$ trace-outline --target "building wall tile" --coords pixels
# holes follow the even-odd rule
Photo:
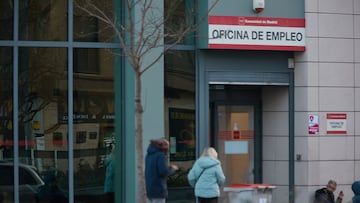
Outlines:
[[[295,181],[297,185],[307,185],[308,181],[308,166],[309,162],[305,161],[299,161],[295,162],[295,172],[296,170],[295,177]]]
[[[295,66],[294,73],[295,81],[295,86],[318,86],[319,84],[319,65],[318,63],[314,63],[308,62],[310,63],[296,63]]]
[[[263,135],[266,136],[288,136],[289,131],[288,122],[288,112],[263,112]]]
[[[318,37],[319,35],[319,14],[317,13],[307,13],[305,14],[306,24],[306,36],[309,37]]]
[[[356,137],[355,135],[353,146],[354,144],[354,149],[355,153],[354,151],[354,156],[355,160],[356,160],[360,161],[360,148],[357,146],[360,146],[360,137],[358,134]]]
[[[303,111],[299,112],[295,112],[294,119],[295,126],[294,127],[295,137],[299,136],[300,137],[306,136],[307,138],[308,128],[308,114],[310,114],[310,113]]]
[[[289,201],[289,190],[288,186],[277,186],[276,189],[273,190],[272,197],[272,202],[277,203],[288,203]]]
[[[308,148],[308,160],[312,161],[315,160],[319,160],[320,155],[319,146],[320,138],[319,136],[309,135],[308,142],[309,147]]]
[[[319,14],[319,20],[318,25],[319,35],[322,37],[334,37],[339,38],[337,37],[348,38],[353,38],[354,36],[354,19],[352,15],[334,14]]]
[[[332,160],[336,161],[343,160],[353,160],[354,158],[354,136],[345,136],[347,135],[333,136],[326,135],[324,136],[320,136],[319,141],[319,146],[318,144],[319,151],[320,157],[319,155],[320,160]]]
[[[318,54],[319,46],[319,39],[317,38],[312,38],[308,37],[306,40],[306,51],[304,52],[296,52],[295,55],[295,61],[298,62],[317,62],[319,59],[319,52]]]
[[[360,0],[354,0],[354,14],[360,14]]]
[[[318,8],[319,12],[330,13],[337,13],[352,14],[353,12],[353,0],[340,0],[342,1],[334,0],[319,0],[319,3]]]
[[[354,178],[354,170],[355,166],[354,161],[321,161],[317,162],[309,162],[309,180],[308,184],[311,185],[316,185],[323,186],[331,179],[336,180],[338,184],[348,184],[353,182]]]
[[[355,111],[360,112],[360,88],[358,87],[356,88],[355,89]],[[360,121],[358,121],[358,125],[360,126]],[[359,133],[360,135],[360,132]]]
[[[355,63],[355,77],[354,75],[355,79],[354,79],[355,81],[355,87],[360,87],[360,63]]]
[[[319,0],[305,0],[305,12],[318,12],[318,6]]]
[[[320,38],[319,41],[319,61],[324,62],[353,62],[354,60],[354,41],[350,39],[326,38]]]
[[[353,111],[354,109],[354,89],[352,88],[348,88],[326,87],[320,87],[319,90],[319,103],[320,111]]]
[[[317,87],[295,87],[295,111],[319,111],[319,88]]]
[[[320,63],[319,66],[319,85],[322,86],[340,86],[347,87],[354,86],[354,64],[350,63]]]
[[[360,180],[360,161],[358,160],[356,160],[355,163],[355,175],[354,180]]]
[[[355,36],[353,37],[357,38],[360,38],[360,15],[354,15],[354,34]]]
[[[263,138],[263,160],[289,160],[289,141],[288,137],[273,137],[267,136]]]
[[[289,175],[288,161],[264,161],[263,164],[263,182],[265,183],[277,185],[285,185],[289,183]]]
[[[360,112],[358,111],[354,113],[355,115],[354,124],[355,122],[355,136],[360,137]],[[356,145],[359,146],[360,146],[360,145]],[[360,157],[358,157],[359,158],[360,160]]]
[[[354,46],[355,62],[359,63],[360,61],[360,39],[355,39],[354,42],[355,40]]]

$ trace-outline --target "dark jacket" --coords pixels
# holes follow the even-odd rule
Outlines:
[[[43,185],[38,188],[38,192],[35,197],[36,201],[36,202],[57,203],[64,203],[68,202],[67,198],[67,194],[63,190],[58,187],[56,180],[55,172],[50,171],[46,174],[45,175],[44,179],[45,185]]]
[[[354,192],[354,197],[352,199],[352,203],[360,203],[360,181],[357,181],[353,183],[351,189],[352,187],[352,191]]]
[[[337,198],[336,202],[335,202],[334,193],[330,191],[326,189],[328,188],[322,188],[317,190],[316,189],[315,196],[315,203],[340,203],[342,202],[342,200],[341,198]]]
[[[147,154],[145,160],[145,172],[146,190],[148,198],[167,198],[168,194],[167,185],[167,176],[170,175],[174,172],[171,167],[168,166],[167,162],[167,158],[164,152],[160,149],[150,144],[147,150]]]

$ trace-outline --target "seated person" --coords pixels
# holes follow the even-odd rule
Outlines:
[[[337,203],[341,203],[344,195],[342,190],[341,190],[335,202],[334,193],[336,189],[337,184],[336,181],[332,180],[329,180],[327,186],[323,188],[316,190],[315,195],[315,203]]]

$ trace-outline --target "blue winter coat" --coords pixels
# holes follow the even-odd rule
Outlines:
[[[204,156],[199,158],[194,164],[188,175],[188,181],[191,186],[195,188],[195,196],[205,198],[220,197],[220,191],[219,186],[223,185],[225,181],[225,177],[223,172],[219,161],[208,156]]]
[[[352,191],[354,192],[354,197],[352,199],[352,203],[360,203],[360,181],[357,181],[353,183],[351,189],[352,187]]]
[[[104,163],[106,168],[105,180],[104,185],[104,192],[107,193],[114,192],[114,176],[113,159],[114,159],[113,156],[111,156],[106,159],[105,159]]]
[[[167,176],[172,174],[175,171],[170,167],[169,167],[167,162],[167,158],[164,152],[158,148],[150,144],[147,150],[147,154],[145,160],[145,172],[146,190],[148,198],[168,198],[167,181]]]

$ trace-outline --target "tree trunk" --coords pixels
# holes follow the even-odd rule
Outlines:
[[[143,140],[142,134],[143,130],[143,109],[141,101],[141,87],[142,89],[141,84],[142,86],[140,67],[136,68],[135,69],[135,80],[136,84],[135,86],[136,90],[135,95],[135,104],[136,126],[136,131],[135,135],[136,137],[137,167],[137,175],[138,173],[137,180],[137,186],[139,194],[138,195],[138,203],[146,203],[147,198],[146,195],[145,183],[144,164]]]

